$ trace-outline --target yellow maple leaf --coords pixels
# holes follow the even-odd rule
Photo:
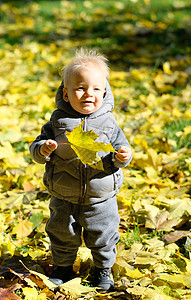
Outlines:
[[[109,152],[115,152],[115,151],[111,144],[106,145],[102,142],[96,142],[98,135],[91,130],[89,131],[85,131],[81,128],[84,122],[84,120],[79,126],[74,128],[72,132],[67,132],[66,135],[68,139],[68,140],[71,144],[72,149],[76,152],[77,156],[79,157],[83,164],[88,164],[93,168],[101,170],[103,170],[103,164],[101,158],[98,154],[98,151]]]

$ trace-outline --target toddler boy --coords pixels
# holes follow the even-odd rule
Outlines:
[[[31,145],[30,150],[32,158],[39,163],[46,163],[46,170],[44,176],[44,183],[51,195],[50,206],[50,217],[46,226],[46,231],[50,239],[53,259],[55,267],[50,279],[54,283],[59,285],[74,277],[73,266],[78,249],[81,244],[81,233],[83,228],[83,238],[87,247],[91,249],[95,267],[95,285],[106,291],[111,290],[114,286],[114,282],[110,279],[111,270],[116,258],[116,244],[119,238],[118,226],[120,221],[117,204],[116,196],[123,182],[123,174],[121,168],[127,166],[132,158],[132,151],[127,140],[122,131],[118,126],[112,113],[114,102],[113,96],[108,82],[109,70],[106,58],[94,51],[81,49],[71,63],[63,69],[63,83],[57,93],[56,102],[57,108],[53,113],[50,121],[42,127],[41,133]],[[68,142],[66,135],[66,131],[70,132],[83,121],[83,131],[93,130],[99,136],[96,141],[107,144],[111,143],[117,153],[98,152],[102,159],[104,170],[99,170],[83,164],[72,149]],[[45,158],[50,157],[48,162]]]

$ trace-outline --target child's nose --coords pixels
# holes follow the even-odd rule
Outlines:
[[[93,96],[93,89],[92,88],[88,88],[86,91],[87,96]]]

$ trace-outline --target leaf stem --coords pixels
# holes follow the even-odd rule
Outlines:
[[[71,143],[58,143],[57,145],[59,146],[60,145],[69,145]]]

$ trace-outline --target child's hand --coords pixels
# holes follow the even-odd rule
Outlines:
[[[119,161],[124,162],[130,159],[131,155],[132,155],[132,151],[130,147],[125,146],[121,146],[118,151],[118,152],[115,156]]]
[[[40,154],[44,156],[49,156],[57,147],[57,142],[53,140],[49,139],[40,147]]]

